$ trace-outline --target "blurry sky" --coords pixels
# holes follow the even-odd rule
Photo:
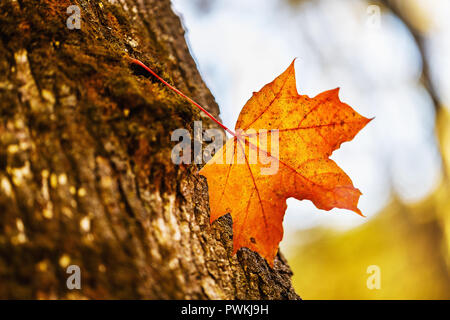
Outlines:
[[[304,1],[299,5],[290,5],[288,0],[173,0],[173,7],[180,16],[187,31],[187,41],[204,79],[219,104],[223,123],[233,129],[240,111],[253,92],[258,90],[285,70],[292,60],[297,57],[296,66],[298,92],[312,97],[325,90],[341,87],[340,98],[364,116],[376,118],[351,141],[344,144],[331,156],[351,178],[355,186],[362,191],[359,207],[368,218],[363,218],[349,211],[334,209],[329,212],[317,209],[308,201],[288,200],[288,208],[284,223],[286,232],[321,225],[349,228],[366,222],[387,204],[394,191],[402,200],[409,203],[419,201],[436,187],[440,178],[441,163],[434,132],[434,107],[428,93],[421,87],[418,79],[421,73],[420,56],[410,33],[397,17],[382,11],[379,16],[376,8],[361,0],[340,0]],[[419,12],[429,17],[429,22],[423,28],[428,40],[426,46],[430,59],[433,79],[444,104],[450,106],[450,0],[417,1]]]

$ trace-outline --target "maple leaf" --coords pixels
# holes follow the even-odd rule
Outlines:
[[[243,246],[257,252],[268,261],[272,267],[283,233],[282,221],[287,207],[286,200],[291,197],[301,200],[306,199],[311,200],[317,208],[327,210],[334,208],[348,209],[362,215],[357,206],[361,192],[353,186],[351,179],[329,157],[343,142],[352,140],[357,133],[371,120],[360,115],[349,106],[341,101],[338,96],[339,89],[326,91],[313,98],[298,94],[296,87],[294,61],[283,73],[252,96],[242,109],[236,124],[236,133],[198,173],[207,178],[211,213],[210,217],[211,223],[223,215],[230,213],[233,221],[233,254]],[[264,154],[268,160],[276,160],[278,167],[275,174],[262,174],[267,165],[267,161],[263,163]],[[278,154],[273,153],[270,140],[271,135],[278,135]],[[258,150],[258,161],[251,161],[251,151]],[[269,140],[269,144],[261,144],[262,138]],[[278,129],[277,133],[263,130]]]

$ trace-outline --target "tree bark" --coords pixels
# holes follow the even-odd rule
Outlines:
[[[210,225],[206,179],[196,174],[198,166],[176,166],[171,161],[171,132],[177,128],[192,128],[193,122],[204,116],[153,78],[130,66],[127,57],[135,57],[145,62],[164,78],[218,116],[219,110],[214,98],[203,82],[189,53],[180,21],[171,9],[169,0],[112,0],[108,1],[68,0],[1,0],[0,8],[0,298],[65,298],[210,299],[298,299],[290,280],[292,273],[282,255],[278,253],[273,270],[257,253],[244,249],[232,256],[232,220],[228,214]],[[79,265],[81,272],[81,290],[69,290],[66,285],[68,265]],[[81,29],[70,30],[66,25],[69,5],[78,5],[81,13]],[[203,118],[205,127],[215,126]]]

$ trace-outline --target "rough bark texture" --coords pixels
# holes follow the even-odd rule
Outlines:
[[[178,17],[173,14],[169,0],[118,0],[114,1],[60,0],[1,0],[0,8],[0,298],[69,298],[284,299],[298,298],[291,285],[291,271],[279,253],[273,270],[255,253],[245,249],[232,256],[231,218],[227,215],[210,226],[206,179],[196,174],[196,166],[175,166],[170,159],[171,148],[170,133],[177,128],[191,128],[193,121],[203,118],[199,112],[152,78],[141,75],[130,67],[126,56],[141,59],[170,82],[218,115],[219,109],[200,76],[185,44],[184,33]],[[67,290],[67,265],[81,266],[82,290]],[[67,7],[74,4],[80,6],[82,17],[81,30],[66,28]]]

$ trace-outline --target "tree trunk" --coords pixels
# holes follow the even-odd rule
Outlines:
[[[108,1],[68,0],[1,0],[0,8],[0,298],[64,298],[212,299],[299,299],[291,285],[291,272],[281,254],[276,257],[274,270],[256,253],[243,248],[233,257],[231,219],[228,214],[210,226],[206,179],[196,174],[198,166],[175,166],[171,160],[171,132],[177,128],[192,128],[193,122],[202,119],[203,115],[156,80],[131,67],[126,57],[135,57],[145,62],[164,78],[218,116],[219,110],[214,98],[203,82],[189,53],[179,19],[172,11],[169,0],[112,0]],[[78,265],[81,271],[81,290],[67,289],[68,265]],[[78,5],[81,15],[81,29],[69,29],[66,24],[69,5]],[[214,127],[213,123],[204,119],[204,127]]]

